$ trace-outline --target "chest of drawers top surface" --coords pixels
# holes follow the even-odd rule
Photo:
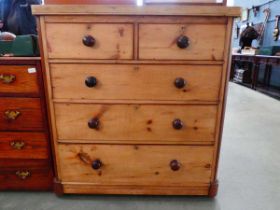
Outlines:
[[[47,86],[49,109],[52,124],[53,140],[57,170],[57,191],[67,193],[164,194],[214,195],[216,187],[216,173],[222,128],[224,108],[230,36],[231,37],[233,18],[241,13],[239,8],[171,5],[167,6],[148,6],[140,7],[124,5],[120,6],[113,5],[59,6],[33,6],[33,13],[39,17],[42,50],[45,60],[45,79]]]

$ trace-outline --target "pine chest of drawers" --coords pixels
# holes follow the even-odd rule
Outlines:
[[[33,13],[39,17],[41,39],[45,65],[45,73],[55,155],[56,173],[56,193],[145,194],[184,195],[204,195],[215,196],[217,189],[217,167],[221,137],[229,61],[229,45],[231,36],[233,17],[239,15],[239,8],[192,6],[147,6],[143,7],[125,6],[33,6]]]
[[[53,185],[52,178],[53,180],[52,164],[50,150],[49,134],[46,114],[46,110],[40,58],[34,58],[2,57],[0,60],[0,147],[0,190],[51,190]]]

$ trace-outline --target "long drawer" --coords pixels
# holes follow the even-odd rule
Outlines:
[[[1,98],[0,109],[0,130],[3,131],[39,131],[43,130],[43,118],[41,108],[41,103],[39,98]]]
[[[46,26],[46,36],[48,44],[48,54],[50,58],[96,59],[133,59],[133,24],[113,24],[91,23],[48,23]]]
[[[85,104],[60,104],[55,104],[56,122],[58,137],[61,140],[83,140],[107,143],[108,142],[121,142],[134,143],[138,142],[146,144],[153,143],[180,143],[185,144],[193,142],[200,143],[213,143],[215,135],[215,130],[217,107],[215,106],[167,105],[119,105]]]
[[[29,66],[23,65],[25,66],[17,65],[19,66],[11,65],[1,65],[0,68],[0,85],[1,95],[4,94],[9,94],[26,95],[39,96],[39,88],[37,78],[36,68],[33,66]]]
[[[223,60],[224,52],[225,35],[226,31],[226,25],[218,24],[139,24],[139,59],[156,60],[214,60],[212,61]]]
[[[47,137],[45,133],[31,132],[1,132],[0,135],[0,159],[47,159],[49,158]]]
[[[63,182],[68,182],[91,183],[98,185],[116,185],[173,186],[204,186],[209,185],[211,173],[213,153],[213,147],[207,146],[198,147],[180,146],[153,146],[113,145],[66,145],[62,144],[58,146],[59,152],[59,162],[61,171],[61,178]]]
[[[97,100],[101,99],[110,100],[120,99],[129,100],[153,100],[204,101],[217,101],[219,96],[219,89],[221,80],[222,66],[210,65],[206,66],[202,65],[113,65],[91,64],[51,64],[51,70],[53,97],[56,99],[93,99]]]

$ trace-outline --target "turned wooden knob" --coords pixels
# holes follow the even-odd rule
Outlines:
[[[177,46],[181,49],[186,49],[189,45],[189,38],[186,36],[182,36],[184,35],[180,36],[177,40]]]
[[[93,47],[94,46],[96,42],[95,38],[90,35],[85,35],[87,36],[84,36],[83,40],[83,44],[88,47]]]
[[[102,167],[102,163],[101,160],[97,159],[93,161],[92,164],[92,168],[95,170],[97,170],[101,168]]]
[[[86,78],[85,81],[86,86],[92,88],[90,87],[95,87],[96,86],[98,81],[97,81],[96,77],[90,76]]]
[[[180,161],[174,160],[173,159],[170,163],[170,168],[174,171],[178,171],[180,169],[181,165],[179,162]]]
[[[175,119],[172,124],[173,124],[173,128],[177,130],[179,130],[183,128],[183,122],[179,119]]]
[[[185,87],[187,83],[185,79],[180,77],[181,78],[176,78],[174,82],[175,87],[179,89],[181,89]]]
[[[99,129],[100,123],[99,119],[95,118],[91,119],[88,121],[88,127],[92,129]]]

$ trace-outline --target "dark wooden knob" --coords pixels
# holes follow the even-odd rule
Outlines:
[[[184,35],[180,36],[177,40],[177,46],[181,49],[186,49],[189,45],[189,38],[186,36],[182,36]]]
[[[95,118],[91,119],[88,121],[88,127],[92,129],[99,129],[100,123],[99,119]]]
[[[183,122],[179,119],[175,119],[172,124],[173,124],[173,128],[177,130],[179,130],[183,128]]]
[[[85,82],[86,86],[92,88],[90,87],[95,87],[96,86],[98,81],[97,81],[96,77],[90,76],[86,78]]]
[[[101,160],[97,159],[93,161],[92,164],[92,168],[95,170],[97,170],[101,168],[102,167],[102,163]]]
[[[88,47],[93,47],[94,46],[96,42],[95,38],[90,35],[85,35],[87,36],[84,36],[83,40],[83,44]]]
[[[187,83],[185,79],[180,77],[181,78],[176,78],[174,82],[175,87],[178,87],[176,88],[181,89],[185,87]]]
[[[181,165],[179,162],[180,161],[174,160],[173,159],[170,163],[170,168],[174,171],[178,171],[180,169]]]

